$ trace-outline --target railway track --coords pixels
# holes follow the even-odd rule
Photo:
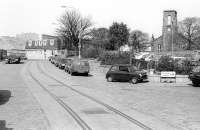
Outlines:
[[[102,105],[103,106],[109,110],[122,117],[129,121],[135,125],[136,125],[145,130],[153,130],[153,129],[147,126],[141,122],[120,111],[113,107],[105,103],[90,96],[80,91],[69,86],[63,82],[48,74],[42,70],[38,63],[37,62],[37,67],[39,71],[47,77],[55,81],[61,85],[68,88],[69,89],[77,93],[82,96],[87,98],[93,101],[98,104]],[[62,102],[61,105],[64,106],[64,102]],[[34,80],[37,82],[37,79]],[[89,128],[88,126],[87,130]],[[55,99],[58,100],[60,99]],[[83,125],[86,126],[88,125]],[[61,102],[60,100],[59,102]],[[84,124],[86,124],[85,122]]]
[[[67,111],[78,124],[82,129],[83,130],[92,130],[92,128],[90,128],[90,126],[83,120],[79,117],[77,113],[76,113],[64,102],[51,92],[47,89],[45,87],[38,79],[34,77],[30,70],[28,70],[28,72],[31,78],[45,91],[58,103]]]

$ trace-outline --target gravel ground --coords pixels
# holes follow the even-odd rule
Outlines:
[[[60,70],[46,61],[32,61],[34,62],[38,62],[40,66],[50,74],[74,88],[108,104],[109,104],[116,108],[146,124],[155,130],[200,130],[200,124],[200,88],[191,86],[191,82],[186,78],[179,78],[176,83],[159,83],[159,77],[150,77],[148,82],[133,85],[129,83],[111,82],[107,82],[105,78],[105,74],[109,68],[101,67],[97,61],[91,60],[91,76],[87,77],[81,76],[71,76]],[[15,64],[9,65],[0,63],[0,83],[1,81],[0,90],[0,130],[2,130],[10,128],[16,130],[50,130],[46,116],[41,108],[41,104],[39,104],[24,82],[24,79],[20,76],[27,66],[27,64]]]
[[[28,89],[25,84],[23,79],[21,78],[20,74],[26,64],[27,63],[21,64],[7,64],[1,63],[0,66],[0,96],[0,130],[8,130],[9,127],[12,130],[49,130],[47,121],[45,116],[40,108],[40,106]]]
[[[63,71],[59,70],[55,67],[49,63],[45,63],[44,67],[49,73],[53,73],[56,77],[64,81],[75,88],[107,103],[109,103],[116,107],[133,116],[137,112],[143,115],[137,118],[142,121],[155,128],[157,128],[162,122],[169,127],[175,129],[192,130],[196,130],[200,129],[200,94],[200,88],[191,86],[191,82],[186,78],[185,80],[181,79],[176,83],[160,83],[156,80],[151,81],[150,77],[150,82],[140,83],[136,85],[132,85],[128,83],[124,83],[114,82],[112,83],[106,82],[105,75],[107,68],[99,67],[99,63],[91,60],[91,77],[73,76],[68,75]],[[155,120],[156,121],[149,121],[148,118]],[[141,118],[142,116],[147,118]],[[180,81],[183,80],[184,82]]]

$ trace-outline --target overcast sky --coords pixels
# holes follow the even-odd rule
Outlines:
[[[143,31],[149,33],[149,35],[154,34],[157,38],[157,36],[161,35],[162,29],[162,16],[163,10],[172,9],[178,11],[178,21],[182,20],[186,17],[200,17],[200,4],[199,0],[0,0],[0,36],[5,35],[11,35],[13,36],[19,33],[28,32],[32,32],[42,34],[53,34],[56,26],[55,24],[57,20],[58,16],[60,16],[65,9],[60,7],[65,6],[72,7],[80,11],[82,15],[89,16],[91,17],[95,27],[108,27],[112,25],[113,21],[120,22],[124,22],[132,30],[138,29]]]

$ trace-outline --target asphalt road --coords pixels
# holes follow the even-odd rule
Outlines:
[[[78,129],[109,130],[148,130],[196,130],[200,129],[200,88],[192,87],[189,81],[179,82],[175,84],[165,83],[160,83],[155,80],[150,78],[150,82],[141,83],[134,85],[129,83],[111,82],[107,82],[105,78],[105,73],[107,69],[99,66],[98,62],[94,61],[90,61],[91,71],[89,76],[72,76],[57,68],[47,61],[28,61],[23,64],[0,64],[0,99],[0,128],[8,129],[9,128],[20,130],[74,130]]]

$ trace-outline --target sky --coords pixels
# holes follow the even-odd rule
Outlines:
[[[200,7],[199,9],[200,1],[198,0],[0,0],[0,36],[14,36],[17,34],[29,32],[41,34],[55,34],[55,30],[57,22],[58,17],[66,10],[75,9],[79,11],[83,16],[87,16],[91,18],[92,22],[94,23],[93,27],[104,27],[109,28],[113,22],[122,22],[126,24],[130,30],[140,30],[147,33],[151,36],[153,33],[156,38],[162,34],[162,30],[163,10],[176,10],[178,14],[178,21],[180,21],[187,17],[200,17]],[[62,6],[66,6],[66,8],[62,8]]]

